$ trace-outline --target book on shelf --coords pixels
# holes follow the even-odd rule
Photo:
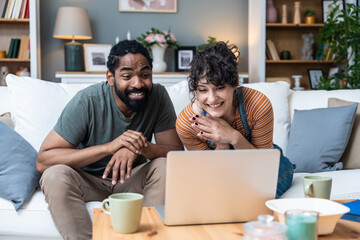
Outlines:
[[[0,18],[3,18],[4,13],[5,15],[4,8],[6,12],[6,9],[8,0],[0,0]]]
[[[272,60],[280,60],[280,58],[277,50],[274,43],[271,39],[267,39],[269,40],[266,40],[267,46],[269,49]]]
[[[7,54],[7,58],[11,58],[12,50],[13,52],[14,39],[12,38],[10,42],[9,47]]]
[[[28,0],[22,0],[20,13],[19,15],[19,19],[24,19],[25,17],[26,5]]]
[[[9,0],[6,12],[4,17],[5,19],[9,19],[11,16],[14,6],[14,4],[15,0]]]
[[[10,58],[17,58],[19,50],[20,43],[20,39],[16,38],[14,42],[14,48],[12,53],[12,57]]]
[[[342,216],[341,219],[343,219],[353,221],[360,222],[360,199],[356,200],[346,203],[342,204],[350,208],[350,211]]]
[[[28,56],[27,52],[28,48],[29,38],[27,35],[22,35],[20,40],[20,44],[19,51],[17,58],[20,59],[28,59]]]
[[[27,19],[29,18],[29,1],[31,0],[27,0],[25,9],[25,13],[24,18]]]
[[[12,19],[18,19],[20,14],[22,0],[14,0],[16,1],[15,4],[14,10],[12,15]]]

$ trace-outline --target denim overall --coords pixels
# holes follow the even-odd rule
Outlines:
[[[290,187],[292,182],[295,165],[292,164],[287,157],[284,156],[281,148],[274,143],[272,148],[280,150],[280,160],[278,176],[278,181],[277,185],[276,198],[278,198]],[[242,89],[240,86],[236,91],[236,95],[239,101],[238,105],[238,109],[241,121],[243,126],[245,130],[246,139],[251,143],[251,130],[248,124],[246,113],[245,106]],[[207,140],[207,144],[213,151],[216,147],[211,141]],[[207,112],[203,109],[203,116],[206,116]],[[234,148],[231,146],[232,150]]]

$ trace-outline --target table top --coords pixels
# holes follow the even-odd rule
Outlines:
[[[140,226],[138,232],[131,234],[121,234],[114,232],[111,223],[110,215],[106,214],[100,209],[94,209],[93,228],[93,240],[119,240],[124,239],[128,240],[137,239],[164,239],[168,240],[201,239],[242,239],[245,233],[243,227],[244,223],[236,223],[216,224],[200,225],[178,226],[165,226],[156,211],[154,207],[143,207]],[[334,231],[331,235],[323,236],[319,236],[319,240],[348,240],[360,239],[360,223],[344,220],[339,220]]]

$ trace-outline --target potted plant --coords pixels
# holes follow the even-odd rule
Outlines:
[[[339,5],[336,4],[337,0],[333,4],[330,12],[323,26],[319,31],[317,40],[318,42],[318,46],[327,46],[328,50],[324,51],[323,47],[319,47],[317,54],[318,59],[325,59],[324,56],[328,54],[330,51],[336,63],[342,65],[341,71],[331,76],[321,78],[320,83],[317,88],[326,90],[344,88],[349,88],[353,89],[360,88],[360,23],[359,19],[360,13],[360,7],[352,3],[346,3],[346,10],[340,9]]]
[[[313,9],[307,8],[304,13],[305,19],[305,23],[308,24],[314,24],[315,22],[315,11]]]

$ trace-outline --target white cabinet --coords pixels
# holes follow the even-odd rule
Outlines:
[[[96,73],[96,74],[81,72],[56,72],[55,78],[61,78],[61,83],[71,84],[92,83],[97,83],[106,80],[105,73]],[[159,83],[166,87],[173,85],[183,80],[187,80],[188,74],[184,73],[167,72],[163,73],[153,73],[153,83]],[[239,75],[241,83],[245,81],[248,77],[248,73],[240,73]]]

